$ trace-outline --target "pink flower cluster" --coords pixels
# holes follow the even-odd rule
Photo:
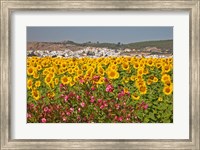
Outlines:
[[[108,84],[106,87],[106,92],[113,92],[114,88],[111,84]]]

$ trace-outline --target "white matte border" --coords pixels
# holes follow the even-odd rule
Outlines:
[[[12,35],[11,39],[12,43],[11,53],[12,55],[12,90],[11,123],[11,131],[13,139],[189,139],[189,12],[145,12],[127,11],[95,12],[38,12],[21,12],[19,11],[12,14],[12,27],[11,31]],[[118,123],[104,124],[89,124],[85,123],[79,124],[68,123],[54,124],[50,123],[44,124],[40,123],[36,124],[27,124],[26,121],[26,26],[173,26],[174,41],[174,92],[174,101],[173,105],[174,109],[174,122],[166,124],[136,123],[131,124],[127,123],[123,124]]]

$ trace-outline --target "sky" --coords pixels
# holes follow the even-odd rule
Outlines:
[[[73,41],[79,43],[91,42],[95,42],[96,43],[97,41],[101,43],[103,42],[112,43],[117,43],[119,42],[124,44],[143,41],[162,40],[173,39],[173,27],[115,27],[82,27],[53,27],[47,26],[49,27],[27,27],[27,41],[30,42],[52,42]]]

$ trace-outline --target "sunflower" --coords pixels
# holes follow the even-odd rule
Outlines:
[[[146,94],[147,90],[147,87],[143,85],[139,87],[139,90],[141,94]]]
[[[61,79],[62,84],[67,85],[65,84],[69,84],[72,80],[72,78],[71,77],[63,76]]]
[[[29,76],[33,75],[35,71],[34,67],[28,67],[27,72],[27,73]]]
[[[67,71],[69,74],[73,74],[74,72],[75,71],[71,68],[67,69]]]
[[[34,79],[38,79],[39,77],[38,73],[34,72],[33,77]]]
[[[94,72],[94,69],[92,67],[88,67],[90,68],[86,71],[86,73],[88,76],[92,76]]]
[[[122,80],[126,83],[128,83],[130,79],[128,78],[130,77],[123,77],[123,79]]]
[[[104,77],[100,77],[97,83],[98,84],[103,84],[104,82]]]
[[[129,89],[125,87],[124,90],[123,88],[124,93],[129,93]]]
[[[50,76],[46,76],[45,79],[45,83],[48,85],[51,83],[52,79]]]
[[[102,69],[104,68],[99,66],[97,69],[98,74],[102,76],[104,75],[105,71],[106,70]]]
[[[140,68],[139,67],[139,63],[138,62],[134,62],[133,68],[134,67],[136,69]]]
[[[115,64],[113,63],[109,65],[109,68],[114,70],[118,70],[118,66]]]
[[[119,73],[117,71],[110,69],[112,70],[108,70],[107,74],[109,79],[115,79],[119,78]]]
[[[147,79],[147,83],[146,81],[147,85],[151,85],[153,81],[151,79]]]
[[[163,91],[164,94],[167,95],[171,95],[173,90],[172,91],[172,86],[164,86]]]
[[[129,64],[130,63],[124,62],[122,64],[122,69],[125,70],[129,70],[130,67]]]
[[[118,57],[116,60],[116,64],[121,64],[121,58]]]
[[[45,60],[41,62],[42,67],[48,67],[49,62],[46,60]]]
[[[154,64],[153,60],[152,59],[148,59],[147,62],[148,67],[149,66],[153,66]]]
[[[77,82],[79,78],[80,77],[82,76],[74,76],[73,79],[74,82]]]
[[[164,82],[168,80],[170,81],[171,80],[170,75],[166,74],[163,74],[161,78],[161,81]]]
[[[137,88],[142,87],[140,86],[145,86],[146,85],[143,79],[140,79],[136,81],[135,84]]]
[[[76,83],[72,80],[71,80],[69,84],[70,84],[71,87]]]
[[[161,68],[162,64],[160,63],[156,63],[156,68]]]
[[[139,68],[137,71],[138,76],[139,75],[143,75],[144,73],[144,69],[143,68]]]
[[[159,96],[158,101],[163,101],[163,99],[164,98],[160,97]]]
[[[39,100],[40,96],[40,94],[38,90],[34,89],[32,91],[32,96],[35,100]]]
[[[67,63],[66,62],[62,62],[61,65],[62,68],[67,68]]]
[[[88,67],[87,64],[83,64],[81,67],[82,70],[86,71]]]
[[[32,89],[33,82],[32,79],[28,79],[27,84],[27,86],[29,90]]]
[[[49,87],[53,89],[55,88],[55,86],[54,82],[50,82]]]
[[[59,68],[58,71],[58,75],[60,75],[64,73],[64,69],[63,68]]]
[[[135,93],[131,95],[132,99],[135,100],[139,100],[140,98],[140,96]]]
[[[143,74],[146,75],[150,72],[149,71],[146,67],[143,71]]]
[[[136,77],[135,75],[132,75],[130,78],[131,81],[135,81]]]
[[[47,68],[45,68],[42,73],[43,75],[47,75],[49,72]]]
[[[162,66],[162,72],[165,72],[166,73],[170,71],[171,69],[171,65],[167,64],[166,64]]]
[[[79,69],[76,71],[77,76],[82,76],[83,75],[83,71]]]
[[[42,66],[41,65],[37,65],[37,70],[40,70],[38,71],[42,70]]]
[[[36,81],[35,83],[35,87],[40,87],[41,83],[41,81]]]
[[[154,76],[153,81],[154,82],[158,82],[158,78]]]
[[[59,81],[58,77],[57,79],[56,77],[54,83],[55,81],[55,85],[58,85]]]
[[[164,84],[168,86],[172,86],[172,82],[170,80],[166,80],[165,79]]]
[[[55,94],[54,92],[51,92],[47,93],[48,98],[54,98]]]

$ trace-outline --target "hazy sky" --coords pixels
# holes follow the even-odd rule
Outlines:
[[[126,44],[127,43],[137,42],[141,41],[162,40],[169,39],[173,39],[173,27],[27,27],[27,41],[50,42],[54,42],[65,41],[70,40],[79,43],[89,42],[87,41],[95,42],[100,41],[98,42],[118,43],[118,42]]]

